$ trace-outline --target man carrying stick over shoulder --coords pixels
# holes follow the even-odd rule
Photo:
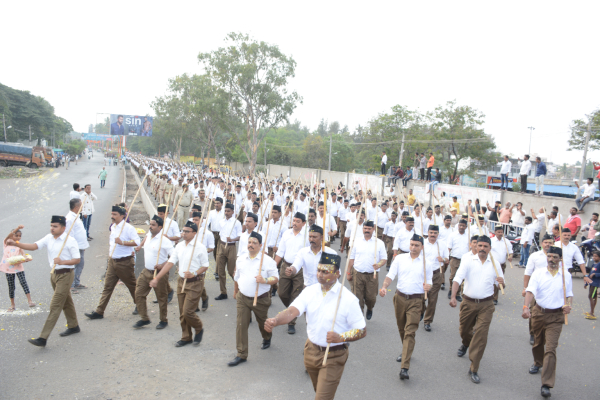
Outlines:
[[[182,347],[193,342],[195,346],[199,345],[202,339],[203,331],[203,326],[202,322],[195,312],[197,310],[205,282],[205,274],[209,265],[208,256],[206,248],[201,242],[195,239],[198,232],[198,227],[195,223],[187,221],[182,231],[183,241],[179,242],[168,261],[149,285],[154,288],[158,287],[162,278],[168,275],[170,269],[179,261],[179,266],[177,292],[182,332],[182,337],[180,341],[176,342],[175,347]],[[192,338],[192,328],[196,329],[195,334]],[[185,280],[185,290],[182,289]]]
[[[112,206],[111,219],[113,223],[111,226],[111,232],[109,240],[109,262],[105,278],[104,287],[99,304],[96,310],[91,313],[84,313],[89,319],[102,319],[106,308],[114,290],[119,280],[123,282],[130,292],[132,298],[135,304],[135,296],[136,280],[134,271],[135,263],[133,247],[138,246],[140,242],[139,236],[133,226],[126,222],[126,218],[127,212],[125,208],[120,206]]]
[[[74,305],[71,295],[70,288],[74,278],[74,266],[80,262],[80,255],[76,240],[67,234],[66,227],[66,218],[62,216],[51,216],[50,233],[35,243],[30,244],[17,242],[12,239],[6,240],[6,245],[15,246],[21,249],[31,251],[48,248],[48,260],[50,268],[54,268],[51,278],[51,284],[54,290],[50,305],[49,313],[39,338],[28,340],[31,344],[45,348],[47,340],[63,310],[67,321],[68,329],[58,335],[65,337],[80,331]]]
[[[304,364],[313,384],[315,392],[315,398],[320,400],[333,399],[340,381],[349,355],[348,342],[356,341],[365,337],[367,333],[365,320],[359,305],[358,299],[346,288],[339,283],[341,257],[330,253],[322,253],[317,268],[317,275],[318,283],[305,288],[287,310],[281,312],[274,318],[268,319],[265,324],[265,330],[270,333],[275,326],[288,324],[303,313],[306,313],[307,329],[308,338],[304,347]],[[330,344],[327,362],[323,366],[323,362],[328,344]],[[331,331],[332,324],[335,317],[335,329]],[[343,290],[340,297],[339,290]]]

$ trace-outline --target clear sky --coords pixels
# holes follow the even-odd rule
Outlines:
[[[76,131],[87,131],[88,125],[103,117],[95,113],[153,114],[149,102],[165,93],[168,78],[184,73],[202,73],[196,55],[221,47],[228,31],[248,33],[257,39],[276,44],[297,62],[296,78],[290,84],[304,99],[292,117],[314,130],[322,118],[354,128],[398,103],[425,112],[451,99],[476,108],[486,115],[484,129],[494,137],[500,151],[518,156],[529,151],[529,126],[535,127],[530,150],[559,163],[581,161],[582,151],[566,152],[569,123],[600,107],[600,82],[598,49],[600,1],[553,2],[543,1],[403,1],[371,2],[311,1],[147,2],[135,1],[72,2],[16,1],[2,3],[0,83],[42,96],[55,105],[56,113],[70,121]],[[590,155],[599,158],[600,151]]]

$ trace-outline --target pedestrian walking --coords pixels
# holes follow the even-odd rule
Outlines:
[[[102,188],[104,188],[106,180],[107,175],[107,171],[105,167],[104,166],[100,173],[98,177],[100,179],[101,187]]]
[[[87,287],[81,284],[80,279],[82,271],[84,267],[84,252],[89,246],[84,225],[81,219],[79,218],[78,213],[81,208],[82,200],[78,198],[75,198],[70,200],[69,204],[70,210],[66,216],[66,229],[71,231],[70,236],[76,239],[79,250],[79,255],[80,261],[74,267],[74,278],[71,287],[71,291],[74,295],[78,293],[77,289],[87,289]],[[75,224],[71,230],[70,228],[73,223]]]
[[[7,240],[12,240],[18,243],[21,242],[23,225],[19,225],[17,228],[13,229],[3,241],[4,246],[3,257],[0,266],[0,271],[5,273],[9,289],[9,296],[11,304],[10,308],[6,311],[11,312],[16,310],[15,301],[15,278],[18,278],[20,284],[28,300],[29,307],[35,307],[35,303],[31,300],[30,290],[26,281],[23,263],[32,261],[32,258],[27,256],[22,249],[12,245],[7,245]],[[21,256],[23,259],[17,262],[13,260],[13,258]]]
[[[90,235],[90,228],[91,224],[92,216],[95,210],[94,206],[94,202],[98,199],[96,195],[92,193],[90,184],[86,184],[84,188],[84,192],[81,196],[83,203],[82,215],[82,219],[86,232],[88,242],[94,239]]]

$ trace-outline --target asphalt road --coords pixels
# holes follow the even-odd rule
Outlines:
[[[134,306],[125,286],[118,285],[102,320],[89,321],[82,313],[95,309],[103,286],[102,278],[106,265],[110,205],[120,200],[122,180],[118,167],[110,167],[106,189],[100,189],[97,175],[104,162],[99,156],[66,170],[62,168],[29,181],[2,180],[0,184],[3,208],[1,218],[4,234],[19,224],[25,225],[23,242],[31,242],[47,234],[51,214],[66,214],[72,182],[91,183],[98,198],[91,234],[94,238],[88,251],[82,281],[89,288],[74,297],[82,333],[65,338],[57,336],[65,327],[65,318],[61,317],[45,348],[37,348],[26,342],[28,338],[38,336],[46,317],[52,292],[45,251],[33,252],[34,261],[25,265],[33,300],[41,305],[29,310],[21,288],[17,287],[17,313],[0,314],[0,397],[8,399],[27,398],[159,399],[189,397],[207,399],[309,399],[314,397],[312,385],[303,367],[302,351],[306,336],[304,318],[299,318],[296,335],[287,335],[285,326],[276,328],[270,350],[260,350],[261,338],[255,321],[250,327],[250,348],[248,362],[232,369],[225,364],[235,356],[235,302],[231,299],[219,302],[212,300],[219,293],[218,283],[213,280],[214,264],[212,257],[207,290],[211,299],[209,310],[200,313],[206,330],[200,347],[175,348],[174,343],[181,338],[176,298],[169,306],[169,328],[159,331],[153,329],[158,320],[158,305],[149,303],[152,324],[141,330],[131,328],[138,318],[130,314]],[[401,350],[391,297],[378,298],[366,338],[351,345],[349,358],[337,394],[338,399],[363,399],[407,397],[418,399],[538,399],[541,383],[540,376],[527,374],[532,358],[526,321],[521,318],[523,269],[509,268],[506,273],[507,289],[496,309],[480,371],[481,385],[471,383],[467,374],[470,363],[467,356],[458,359],[455,352],[461,343],[458,331],[458,309],[449,308],[445,291],[441,293],[432,332],[417,331],[409,381],[399,381],[400,365],[394,360]],[[575,308],[562,332],[558,354],[557,382],[552,398],[597,398],[597,387],[598,323],[583,319],[589,307],[581,277],[574,280]],[[0,284],[0,297],[5,310],[9,305],[6,284]],[[274,297],[269,316],[284,309],[278,297]],[[339,239],[332,247],[339,248]]]

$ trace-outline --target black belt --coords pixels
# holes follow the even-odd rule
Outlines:
[[[434,269],[433,274],[434,275],[440,273],[440,269],[439,268],[435,268],[437,269]]]
[[[540,306],[536,304],[536,308],[542,312],[543,313],[555,313],[562,312],[562,308],[552,309],[543,308]]]
[[[455,259],[460,261],[462,259],[455,257],[451,256],[448,258],[453,259]]]
[[[63,268],[61,269],[55,269],[54,272],[56,274],[62,274],[67,273],[73,271],[73,269],[71,268]]]
[[[134,257],[132,256],[125,256],[127,257],[117,258],[113,258],[113,260],[117,261],[121,261],[131,259]]]
[[[270,290],[266,292],[261,295],[257,296],[257,300],[258,299],[264,298],[268,296],[270,292]],[[254,299],[254,297],[252,297],[246,296],[242,294],[245,297],[249,299]]]
[[[423,298],[423,294],[414,294],[408,295],[403,293],[398,290],[396,290],[396,294],[403,298],[408,299]]]
[[[224,242],[221,242],[222,244],[227,246],[228,245],[235,245],[235,242],[226,242],[228,243]]]
[[[493,298],[493,296],[490,296],[482,299],[478,299],[470,298],[470,297],[463,294],[463,296],[462,297],[467,300],[472,302],[479,303],[486,301],[492,300]]]
[[[347,344],[340,344],[342,345],[331,346],[329,347],[329,351],[334,351],[343,350],[347,349]],[[327,347],[323,347],[315,344],[311,342],[314,346],[322,352],[323,352],[327,350]]]

